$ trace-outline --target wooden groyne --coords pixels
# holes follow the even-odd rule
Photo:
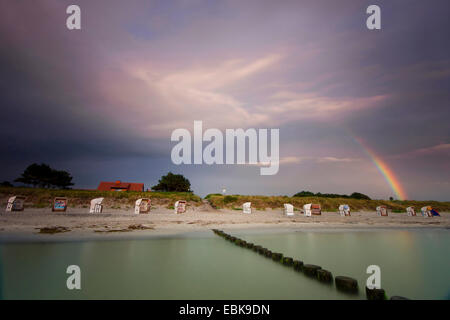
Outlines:
[[[267,248],[261,246],[230,235],[218,229],[211,229],[215,234],[234,244],[243,248],[251,249],[255,252],[280,264],[287,267],[291,267],[296,271],[303,274],[308,277],[317,280],[321,283],[329,285],[335,284],[336,289],[347,294],[359,294],[359,288],[357,280],[346,276],[337,276],[333,278],[333,274],[329,271],[324,269],[320,266],[310,264],[306,264],[302,261],[293,259],[292,257],[285,256],[281,253],[271,251]],[[365,286],[366,296],[367,300],[386,300],[387,297],[384,289],[370,289]],[[406,298],[396,296],[391,298],[392,299],[398,300],[399,298],[406,299]]]

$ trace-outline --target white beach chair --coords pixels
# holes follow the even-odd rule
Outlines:
[[[104,199],[105,198],[96,198],[92,200],[91,199],[90,208],[90,213],[102,213],[103,208],[103,204],[102,203]]]
[[[251,214],[252,212],[251,206],[251,202],[247,202],[243,204],[243,213],[247,214]]]
[[[386,206],[382,205],[383,206],[378,206],[376,207],[376,211],[378,216],[388,216],[388,211]]]
[[[175,202],[174,208],[174,212],[178,214],[184,213],[186,210],[186,201],[182,200],[179,200]]]
[[[427,218],[432,216],[431,212],[431,208],[430,206],[426,206],[421,208],[421,212],[423,217]]]
[[[289,204],[284,204],[284,214],[288,216],[293,216],[294,214],[294,209],[293,205]]]
[[[350,216],[350,208],[347,204],[343,204],[339,206],[339,212],[340,216]]]
[[[408,217],[409,216],[416,216],[415,209],[414,207],[407,207],[406,209]]]
[[[151,200],[147,198],[142,198],[135,201],[135,209],[134,213],[137,214],[148,213],[150,210],[151,204]]]
[[[7,204],[5,212],[19,211],[23,211],[24,209],[25,197],[23,196],[14,196],[9,198]]]
[[[303,207],[304,214],[305,216],[309,216],[309,218],[312,214],[311,205],[313,204],[305,204]]]

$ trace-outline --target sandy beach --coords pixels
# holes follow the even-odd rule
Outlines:
[[[242,211],[222,209],[216,210],[208,206],[190,207],[184,214],[176,214],[171,210],[162,207],[152,208],[151,213],[135,215],[131,209],[127,210],[108,209],[100,214],[90,214],[86,208],[70,208],[64,213],[56,213],[47,208],[43,209],[35,209],[29,208],[22,212],[0,213],[0,239],[5,241],[18,238],[28,238],[32,240],[37,240],[50,237],[55,238],[100,238],[160,235],[167,235],[199,231],[204,231],[215,228],[228,229],[244,229],[265,230],[274,228],[299,230],[336,229],[363,229],[439,228],[450,229],[450,213],[441,213],[441,217],[425,218],[421,216],[410,217],[403,213],[392,213],[386,217],[377,216],[375,212],[352,212],[351,217],[341,217],[337,212],[322,212],[321,216],[306,217],[302,214],[296,211],[294,216],[286,216],[282,213],[282,209],[270,209],[262,211],[255,210],[252,214],[243,214]]]

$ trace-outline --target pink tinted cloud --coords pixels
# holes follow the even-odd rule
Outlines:
[[[130,121],[143,130],[140,134],[163,138],[168,136],[171,130],[182,127],[190,128],[194,120],[203,120],[206,126],[223,129],[228,128],[268,127],[281,126],[289,122],[306,120],[335,121],[350,112],[378,106],[387,99],[387,95],[364,97],[327,97],[314,92],[297,92],[283,89],[291,84],[269,88],[259,96],[260,103],[255,102],[252,95],[245,96],[245,92],[260,92],[260,83],[264,81],[268,73],[281,69],[283,64],[283,56],[271,53],[255,59],[239,58],[196,66],[191,66],[176,70],[146,62],[125,60],[115,74],[105,73],[100,81],[103,94],[112,105],[105,111],[124,121]],[[231,88],[238,87],[243,94],[234,94]]]

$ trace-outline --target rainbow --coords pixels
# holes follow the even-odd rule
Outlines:
[[[387,182],[394,193],[397,199],[401,200],[405,200],[408,198],[406,193],[399,180],[394,173],[389,167],[386,162],[385,162],[372,150],[368,146],[363,140],[352,135],[353,139],[360,145],[371,160],[377,168]]]

